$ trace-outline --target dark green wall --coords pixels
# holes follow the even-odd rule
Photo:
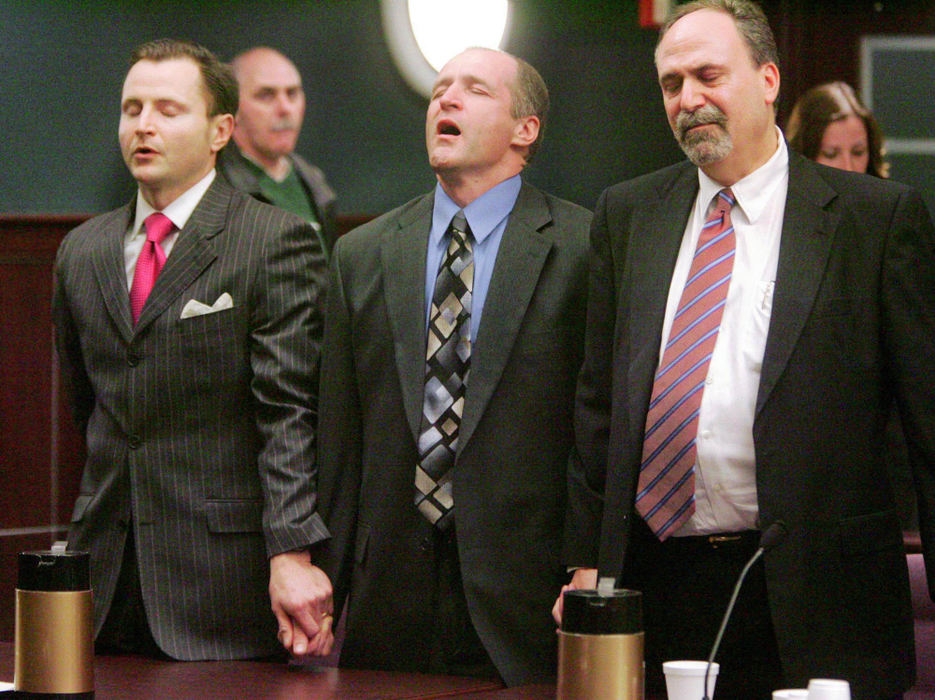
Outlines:
[[[339,195],[342,214],[378,214],[430,188],[434,180],[426,162],[423,137],[425,102],[408,88],[392,64],[382,33],[378,0],[146,2],[102,2],[35,0],[0,0],[0,213],[96,213],[122,204],[134,190],[117,149],[118,102],[130,50],[140,42],[162,36],[187,37],[204,44],[226,59],[254,44],[270,44],[290,56],[303,74],[309,107],[298,150],[324,169]],[[533,183],[591,208],[605,185],[669,164],[680,157],[665,123],[651,58],[656,33],[638,27],[636,1],[598,1],[520,0],[514,3],[511,38],[506,49],[527,59],[541,71],[552,93],[553,109],[545,143],[527,175]]]

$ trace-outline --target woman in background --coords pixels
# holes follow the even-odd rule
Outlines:
[[[830,82],[813,87],[800,97],[793,109],[787,124],[786,135],[792,148],[812,160],[830,166],[852,171],[866,173],[883,178],[888,177],[889,165],[885,160],[882,133],[872,113],[860,103],[852,88],[844,82]]]

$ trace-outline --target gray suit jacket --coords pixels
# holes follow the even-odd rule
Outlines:
[[[306,190],[321,225],[320,237],[324,240],[326,258],[333,248],[338,236],[336,217],[336,194],[327,182],[323,172],[294,152],[289,156],[290,160]],[[260,190],[255,167],[247,160],[232,140],[220,153],[218,159],[218,172],[235,188],[245,192],[257,199],[269,203]]]
[[[128,528],[133,526],[144,604],[155,641],[166,654],[179,659],[227,659],[267,655],[277,651],[276,626],[268,596],[268,556],[314,543],[328,534],[314,510],[314,430],[324,264],[316,239],[300,219],[257,201],[216,179],[180,234],[135,327],[131,320],[124,261],[124,237],[133,215],[133,204],[92,219],[68,234],[58,251],[53,312],[60,356],[72,385],[76,418],[86,437],[88,453],[69,538],[69,548],[90,551],[96,626],[99,630],[113,597]],[[226,291],[233,299],[233,309],[180,319],[182,308],[192,299],[211,305]]]
[[[790,152],[789,179],[774,296],[753,425],[759,517],[764,528],[779,519],[787,523],[788,537],[764,556],[769,600],[787,684],[802,688],[810,677],[849,678],[855,697],[889,697],[911,685],[914,663],[908,577],[899,521],[883,458],[884,426],[895,396],[910,447],[918,452],[915,477],[930,590],[935,591],[935,355],[935,233],[919,194],[899,184],[820,166]],[[607,189],[598,203],[592,234],[586,357],[577,393],[576,420],[577,455],[570,477],[567,559],[569,564],[599,566],[602,574],[619,577],[625,568],[647,409],[656,367],[668,288],[687,218],[698,189],[697,168],[686,162]]]
[[[555,668],[555,628],[549,612],[557,589],[567,578],[559,559],[566,491],[564,477],[572,436],[573,389],[582,353],[588,211],[523,185],[502,240],[473,351],[453,482],[458,549],[466,598],[473,625],[504,680],[513,685],[548,676]],[[320,510],[334,538],[319,554],[335,585],[337,606],[350,594],[346,638],[340,659],[343,665],[425,671],[433,632],[435,573],[433,528],[415,508],[413,486],[423,399],[426,334],[424,299],[426,251],[434,197],[427,194],[341,237],[333,255],[323,360],[320,411]]]

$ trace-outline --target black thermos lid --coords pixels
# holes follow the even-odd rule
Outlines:
[[[625,589],[615,589],[610,596],[600,596],[596,590],[581,589],[564,592],[562,623],[562,632],[582,634],[634,634],[642,631],[642,592]]]
[[[85,552],[73,552],[31,551],[20,553],[18,557],[19,564],[17,589],[35,591],[84,591],[90,589],[89,565],[89,554]]]

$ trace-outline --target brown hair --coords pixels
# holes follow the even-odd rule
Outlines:
[[[512,56],[517,65],[517,72],[511,88],[512,103],[511,108],[511,116],[516,119],[532,115],[539,119],[539,130],[536,140],[529,146],[525,159],[528,164],[538,149],[544,137],[547,116],[550,106],[550,102],[548,90],[543,79],[537,70],[527,62],[517,56]]]
[[[146,42],[136,47],[132,52],[130,63],[131,67],[141,60],[157,62],[174,59],[187,58],[195,62],[199,68],[208,105],[208,117],[220,114],[236,114],[239,101],[238,85],[230,66],[222,62],[208,49],[191,41],[166,38]]]
[[[802,95],[794,106],[787,123],[786,132],[790,147],[812,160],[818,159],[825,131],[830,124],[853,114],[861,119],[866,129],[869,155],[867,173],[882,178],[889,177],[889,164],[885,158],[882,132],[873,114],[861,104],[853,90],[848,84],[838,81],[817,85]]]

